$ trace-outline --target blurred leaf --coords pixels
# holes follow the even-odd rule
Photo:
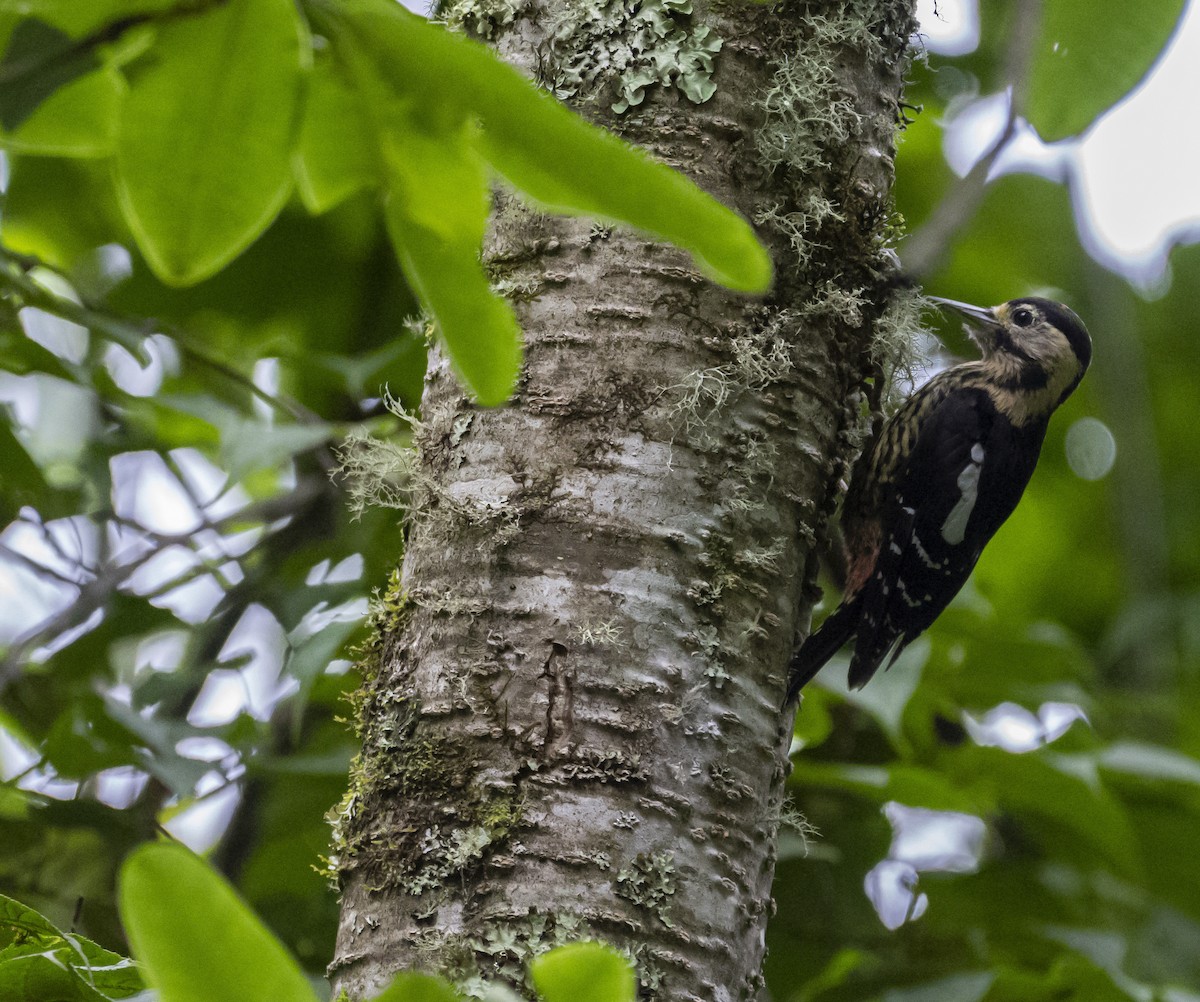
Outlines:
[[[91,48],[78,48],[72,39],[51,26],[34,19],[20,21],[13,32],[0,69],[0,146],[17,152],[74,157],[96,157],[109,155],[113,146],[124,83],[119,74],[108,66],[100,68]],[[15,52],[22,45],[42,48],[22,55]],[[24,72],[22,79],[4,83],[11,74]]]
[[[162,1002],[317,1002],[311,986],[281,943],[265,928],[222,878],[191,852],[177,844],[159,843],[145,845],[133,853],[122,867],[119,895],[121,912],[135,955],[145,967],[147,980],[158,989]]]
[[[13,15],[36,18],[63,30],[73,38],[79,39],[104,25],[132,15],[167,10],[178,5],[179,0],[87,0],[86,4],[79,0],[0,0],[0,15]]]
[[[955,1002],[979,1002],[988,996],[996,977],[995,972],[984,971],[955,974],[935,980],[885,992],[882,997],[882,1002]]]
[[[801,753],[795,757],[790,779],[793,784],[808,790],[819,788],[838,789],[853,793],[875,804],[896,801],[909,806],[968,813],[985,813],[993,804],[979,792],[958,784],[941,771],[913,764],[897,763],[883,768],[845,763],[808,762]]]
[[[374,1002],[461,1002],[462,998],[445,979],[431,975],[413,972],[398,974],[381,993],[373,997]]]
[[[295,7],[287,0],[230,0],[198,15],[172,20],[162,26],[152,51],[131,68],[131,89],[126,101],[117,142],[115,168],[123,211],[149,264],[162,281],[179,286],[198,282],[224,267],[262,233],[286,201],[291,187],[290,152],[302,79],[309,53]]]
[[[361,188],[378,183],[382,173],[375,153],[375,141],[356,95],[345,80],[332,55],[327,50],[316,52],[310,76],[296,159],[296,176],[299,193],[309,211],[315,214],[323,213]]]
[[[200,780],[211,768],[211,763],[190,759],[179,755],[176,750],[179,740],[197,735],[197,730],[183,720],[175,719],[165,714],[157,716],[139,714],[112,697],[106,697],[105,702],[108,717],[137,737],[150,753],[143,758],[143,767],[158,779],[179,798],[190,798]]]
[[[1114,974],[1127,985],[1130,979],[1121,974],[1120,969],[1127,947],[1120,934],[1101,929],[1060,927],[1047,930],[1048,935],[1078,952],[1062,954],[1054,965],[1053,974],[1056,982],[1092,1002],[1131,1002],[1146,996],[1142,993],[1134,994],[1125,990],[1114,981]]]
[[[1150,780],[1185,783],[1200,787],[1200,761],[1170,748],[1137,742],[1126,741],[1111,744],[1100,753],[1099,759],[1102,767],[1143,777]]]
[[[384,0],[359,0],[334,6],[326,0],[313,0],[313,7],[338,27],[332,34],[335,46],[345,46],[348,40],[377,61],[381,77],[432,120],[435,113],[456,121],[467,115],[483,124],[479,139],[482,155],[517,188],[557,211],[577,212],[623,221],[673,243],[692,253],[704,274],[737,290],[761,292],[770,284],[772,269],[769,257],[747,223],[680,175],[570,112],[476,42],[446,31]],[[442,83],[452,78],[457,86],[449,90]]]
[[[42,744],[42,750],[47,760],[62,777],[83,780],[101,769],[141,764],[140,743],[136,734],[117,721],[107,712],[105,702],[96,693],[81,693],[71,700],[46,734]]]
[[[834,954],[821,972],[802,986],[803,998],[818,998],[823,991],[841,986],[857,971],[870,962],[869,956],[862,950],[851,948],[844,948]]]
[[[1031,833],[1039,833],[1047,847],[1082,864],[1095,861],[1097,853],[1112,868],[1136,880],[1140,870],[1133,829],[1121,803],[1100,784],[1092,754],[1058,755],[1047,750],[1018,756],[998,749],[965,745],[946,754],[946,766],[950,774],[994,797],[997,808],[1008,813]]]
[[[895,744],[902,740],[901,721],[907,706],[921,679],[923,669],[929,658],[931,647],[928,638],[920,637],[905,650],[891,667],[876,674],[870,685],[859,690],[847,689],[845,695],[846,701],[872,714]]]
[[[1200,986],[1200,923],[1172,909],[1158,908],[1153,911],[1130,944],[1130,953],[1126,965],[1133,976],[1151,984],[1187,984]]]
[[[385,207],[390,235],[406,277],[433,314],[458,372],[483,405],[496,405],[506,400],[514,388],[521,361],[521,332],[510,305],[492,293],[477,256],[487,218],[487,179],[465,140],[453,145],[413,133],[398,138],[404,153],[391,163],[390,194]],[[442,211],[447,215],[443,224],[435,219]]]
[[[1162,0],[1132,6],[1119,0],[1096,0],[1087,4],[1057,2],[1042,4],[1040,30],[1034,51],[1026,115],[1044,141],[1050,142],[1083,132],[1094,119],[1130,91],[1148,72],[1174,31],[1184,6],[1184,0]]]
[[[73,381],[77,378],[74,372],[68,369],[62,360],[37,342],[25,335],[21,329],[0,329],[0,369],[22,375],[34,372],[45,373],[66,381]]]
[[[347,641],[363,625],[360,619],[333,622],[310,635],[305,635],[303,626],[288,635],[289,649],[286,664],[286,671],[300,682],[300,699],[304,700],[317,677],[322,674],[342,651]]]
[[[80,46],[64,32],[35,18],[21,20],[13,29],[3,56],[0,60],[0,125],[7,133],[16,130],[29,119],[41,104],[59,89],[94,70],[99,65],[91,47]]]
[[[331,438],[335,431],[322,422],[298,423],[270,422],[245,416],[241,410],[210,395],[195,393],[186,395],[160,395],[140,412],[155,422],[158,434],[172,445],[217,443],[221,467],[228,473],[231,483],[238,483],[256,471],[273,470],[300,453],[310,450]]]
[[[273,468],[295,456],[330,440],[334,432],[329,426],[318,423],[294,424],[267,424],[261,421],[238,420],[221,424],[221,460],[234,482],[241,480],[244,476],[257,470]]]
[[[637,981],[634,969],[628,960],[611,947],[597,942],[580,942],[559,947],[535,957],[530,963],[530,975],[537,990],[544,1002],[634,1002],[637,994]]]
[[[109,165],[106,161],[15,155],[10,157],[11,174],[5,204],[3,235],[5,247],[19,252],[31,254],[68,273],[80,261],[101,245],[124,241],[128,234],[118,208]]]
[[[805,690],[794,721],[793,738],[802,748],[813,748],[825,741],[833,730],[833,722],[830,712],[830,703],[836,699],[835,695],[821,687],[811,686]]]

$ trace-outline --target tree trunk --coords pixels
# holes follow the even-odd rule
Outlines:
[[[490,411],[471,406],[436,352],[426,384],[403,572],[382,601],[358,709],[363,748],[339,815],[333,861],[344,897],[334,983],[358,998],[407,966],[438,970],[476,994],[495,979],[521,988],[528,958],[557,943],[597,936],[632,955],[647,997],[706,1000],[755,999],[759,990],[792,717],[781,711],[787,658],[810,601],[815,544],[862,422],[862,388],[903,326],[882,308],[890,295],[886,244],[896,113],[911,16],[907,0],[778,6],[697,4],[690,16],[663,1],[582,3],[461,1],[459,16],[533,76],[757,222],[777,261],[777,286],[766,302],[745,299],[700,278],[680,251],[586,220],[547,216],[502,193],[486,256],[498,285],[515,300],[526,337],[526,370],[511,405]],[[638,96],[635,35],[684,74],[650,87],[643,102],[618,115],[610,109]],[[705,103],[705,59],[716,39],[714,94]]]

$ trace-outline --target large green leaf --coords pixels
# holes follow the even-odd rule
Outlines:
[[[433,314],[455,367],[483,405],[502,403],[511,393],[520,367],[521,330],[509,304],[493,294],[477,256],[487,218],[488,192],[485,168],[464,137],[471,130],[464,126],[457,136],[435,136],[413,130],[397,137],[399,148],[388,158],[389,195],[385,209],[389,235],[408,281]]]
[[[100,30],[105,26],[132,16],[157,12],[179,6],[179,0],[60,0],[0,0],[0,14],[35,18],[61,29],[75,39],[83,39]]]
[[[677,173],[568,111],[481,45],[440,28],[386,0],[352,0],[334,5],[327,0],[311,0],[311,5],[336,24],[336,45],[352,37],[356,46],[373,57],[395,93],[422,109],[452,106],[480,121],[479,149],[489,162],[521,191],[556,210],[590,214],[625,222],[688,250],[706,275],[734,289],[762,292],[770,285],[772,270],[769,257],[746,222]]]
[[[1026,115],[1044,140],[1051,141],[1077,134],[1134,87],[1148,71],[1170,37],[1185,5],[1183,0],[1155,0],[1145,3],[1129,3],[1124,0],[1092,0],[1086,3],[1058,0],[1041,5],[1042,22],[1034,53]]]
[[[415,972],[407,972],[397,975],[383,992],[373,998],[373,1002],[461,1002],[462,997],[442,978]]]
[[[355,84],[387,188],[385,211],[388,233],[407,280],[434,317],[455,368],[482,404],[500,404],[511,394],[520,366],[520,328],[508,303],[493,294],[478,258],[491,204],[488,171],[477,150],[478,127],[454,101],[443,97],[415,109],[399,98],[387,64],[379,60],[376,43],[357,22],[334,17],[328,21],[337,39],[338,55]]]
[[[0,63],[0,125],[7,133],[18,129],[48,97],[64,86],[90,73],[98,64],[96,57],[89,47],[81,47],[62,30],[35,18],[20,20],[11,30]],[[4,25],[6,35],[11,24]]]
[[[145,966],[148,980],[159,990],[161,1002],[318,1002],[306,977],[282,945],[262,924],[226,882],[190,851],[175,843],[146,844],[131,855],[122,868],[119,896],[121,913],[135,956]]]
[[[108,164],[103,160],[51,157],[9,156],[10,180],[4,210],[4,246],[16,251],[33,255],[55,267],[68,272],[82,264],[96,248],[106,244],[128,242],[129,234],[120,213]],[[72,211],[63,210],[64,193],[70,193]]]
[[[327,50],[316,53],[307,93],[304,116],[296,157],[297,187],[306,208],[314,214],[323,213],[355,192],[378,181],[381,173],[378,163],[376,145],[357,95],[344,78],[340,67]]]
[[[282,207],[291,189],[291,147],[303,74],[311,53],[293,5],[289,0],[231,0],[200,15],[165,22],[150,53],[134,65],[116,148],[116,174],[122,207],[140,247],[159,279],[174,285],[193,284],[218,271],[261,234]]]
[[[118,121],[118,113],[125,88],[123,80],[113,68],[102,68],[66,83],[44,98],[21,119],[20,123],[0,134],[0,146],[18,152],[52,156],[93,157],[107,156],[112,152]]]
[[[580,942],[559,947],[537,957],[530,964],[530,974],[539,994],[545,1002],[633,1002],[637,994],[637,981],[632,964],[612,948],[597,942]]]
[[[770,261],[747,224],[685,179],[567,111],[482,47],[433,25],[386,0],[340,3],[312,0],[308,6],[319,29],[331,37],[338,60],[359,94],[361,115],[369,125],[388,193],[386,212],[388,231],[407,278],[433,314],[454,366],[482,404],[500,403],[511,393],[520,365],[520,330],[510,307],[492,293],[477,258],[488,215],[488,162],[530,196],[561,210],[591,213],[628,222],[679,244],[693,253],[703,271],[735,288],[762,290],[771,281]],[[316,207],[343,194],[328,179],[321,185],[326,140],[307,133],[300,160],[308,201]],[[361,162],[350,171],[364,180],[371,167]]]

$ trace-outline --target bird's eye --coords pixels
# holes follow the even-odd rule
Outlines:
[[[1028,327],[1034,322],[1034,314],[1029,308],[1020,307],[1013,311],[1012,318],[1014,323],[1020,327]]]

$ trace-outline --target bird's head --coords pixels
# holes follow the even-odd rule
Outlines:
[[[998,382],[1015,390],[1048,393],[1052,408],[1065,400],[1080,382],[1090,363],[1092,350],[1089,332],[1076,313],[1065,305],[1041,297],[1023,297],[989,308],[930,296],[930,301],[942,308],[953,310],[964,317],[966,330],[981,349],[984,365],[995,370]]]

